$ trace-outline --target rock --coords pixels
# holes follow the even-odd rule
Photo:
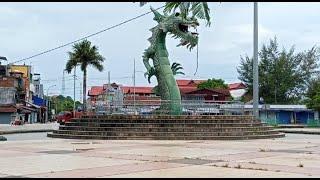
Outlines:
[[[7,141],[7,138],[3,137],[5,136],[0,136],[0,141]]]

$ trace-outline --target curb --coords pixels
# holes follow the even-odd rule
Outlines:
[[[283,130],[279,130],[277,131],[285,133],[300,134],[309,134],[316,135],[320,135],[320,132],[315,132],[301,131],[289,131]]]
[[[0,132],[0,135],[9,134],[13,134],[24,133],[28,133],[43,132],[52,132],[55,130],[51,129],[43,129],[39,130],[20,130],[8,131],[4,131]]]

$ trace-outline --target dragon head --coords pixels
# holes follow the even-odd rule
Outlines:
[[[175,38],[180,38],[180,43],[176,46],[185,46],[191,50],[191,49],[197,45],[198,41],[198,35],[196,27],[200,25],[199,24],[196,18],[192,17],[191,18],[187,17],[185,18],[180,15],[180,13],[176,13],[166,16],[168,15],[162,15],[158,12],[152,8],[151,9],[154,14],[154,20],[156,20],[159,24],[160,29],[164,32],[173,34],[174,39]],[[190,30],[192,27],[195,31],[196,32],[191,32]]]

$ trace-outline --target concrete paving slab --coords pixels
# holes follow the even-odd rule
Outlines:
[[[21,176],[29,174],[42,173],[46,173],[60,171],[89,168],[106,166],[110,166],[122,164],[134,163],[139,161],[127,160],[120,160],[116,159],[116,160],[108,158],[87,157],[83,157],[68,155],[46,154],[40,154],[38,155],[33,156],[17,157],[13,157],[1,158],[0,165],[0,169],[1,173],[12,175]],[[8,166],[9,163],[12,166]]]
[[[290,173],[281,173],[268,171],[250,170],[236,169],[226,168],[222,168],[206,166],[187,166],[185,167],[180,167],[176,168],[164,169],[148,171],[134,173],[117,175],[107,176],[103,176],[103,178],[121,178],[125,177],[136,178],[160,178],[158,177],[165,178],[217,178],[221,177],[228,178],[234,177],[238,178],[251,177],[310,177],[305,175]]]
[[[113,140],[109,141],[103,140],[73,140],[65,139],[23,140],[0,142],[0,177],[14,176],[31,177],[320,177],[320,147],[319,136],[311,135],[299,135],[289,134],[284,138],[272,140],[272,139],[240,141],[175,141],[123,140]],[[227,162],[232,168],[223,167]],[[298,167],[299,163],[303,164],[303,167]],[[236,168],[239,164],[241,168]]]
[[[252,162],[226,162],[222,163],[218,162],[219,163],[206,164],[209,166],[220,167],[232,169],[238,169],[251,170],[266,171],[291,173],[305,175],[315,177],[320,177],[320,168],[308,167],[289,166],[285,165],[267,164],[258,163],[254,161],[250,161]]]
[[[130,164],[118,165],[102,167],[83,169],[79,169],[67,171],[54,172],[50,173],[37,174],[27,175],[29,177],[35,177],[54,178],[67,178],[74,177],[89,178],[105,176],[109,176],[122,174],[122,175],[131,173],[149,171],[161,169],[165,169],[185,166],[185,165],[169,163],[161,162],[154,162],[150,163],[138,163]]]

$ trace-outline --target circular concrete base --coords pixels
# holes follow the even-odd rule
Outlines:
[[[155,115],[107,115],[105,116],[84,116],[80,118],[76,118],[59,127],[59,130],[54,130],[52,134],[47,134],[48,137],[58,138],[81,139],[127,140],[182,140],[234,140],[263,139],[285,137],[285,133],[280,133],[271,127],[264,124],[257,120],[252,116],[242,115],[212,115],[190,116]]]
[[[6,138],[2,136],[0,136],[0,141],[7,141],[7,138]]]

